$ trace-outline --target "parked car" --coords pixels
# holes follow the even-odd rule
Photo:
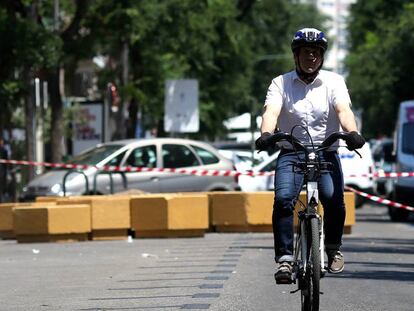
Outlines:
[[[356,153],[344,148],[339,148],[338,150],[343,170],[345,184],[364,192],[372,193],[374,183],[372,177],[365,177],[361,176],[353,177],[348,177],[351,175],[356,175],[369,174],[375,171],[370,145],[367,142],[364,147],[358,150],[361,153],[362,159]],[[268,191],[274,189],[274,176],[255,176],[253,177],[245,175],[239,176],[239,184],[243,192],[244,191]],[[253,168],[252,172],[273,172],[275,169],[277,156],[280,152],[276,152],[265,161]],[[362,196],[356,196],[356,206],[359,207],[366,201]]]
[[[395,162],[393,168],[396,173],[407,172],[414,172],[414,100],[409,101],[405,101],[400,103],[394,138],[394,150],[392,158]],[[393,180],[393,184],[391,196],[391,200],[401,203],[412,206],[414,203],[413,193],[414,189],[414,177],[398,177]],[[404,221],[409,220],[412,214],[408,210],[391,206],[389,206],[389,214],[392,221]]]
[[[252,143],[245,143],[230,141],[225,141],[223,142],[217,142],[213,143],[213,147],[214,145],[222,155],[231,160],[232,160],[237,170],[241,172],[246,171],[252,170],[252,168],[262,162],[268,158],[270,154],[274,153],[278,149],[276,147],[265,152],[258,153],[254,148],[252,153]]]
[[[113,180],[113,192],[119,192],[128,189],[139,189],[146,192],[179,192],[231,190],[240,190],[236,177],[220,176],[198,176],[190,174],[168,173],[155,170],[151,172],[128,172],[121,174],[98,171],[93,166],[80,172],[72,172],[67,175],[69,171],[64,169],[54,169],[35,178],[23,189],[21,200],[32,200],[38,196],[63,196],[65,187],[66,195],[79,195],[89,193],[107,194],[111,192],[110,176]],[[107,166],[123,166],[157,168],[187,168],[191,170],[234,170],[233,163],[218,153],[216,149],[209,144],[192,140],[168,138],[157,138],[153,139],[141,139],[123,140],[100,144],[73,158],[69,163],[82,164],[100,167]],[[85,178],[87,179],[89,186],[87,191]],[[62,184],[66,174],[66,180],[65,185]],[[127,184],[124,185],[123,175]]]
[[[254,161],[252,161],[252,152],[250,151],[239,150],[223,149],[218,149],[219,153],[225,157],[233,162],[236,168],[236,170],[241,172],[251,170],[253,166],[258,164],[262,162],[269,157],[266,152],[262,152],[258,154],[255,150],[254,155]]]

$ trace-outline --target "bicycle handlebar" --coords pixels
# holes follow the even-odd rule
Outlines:
[[[309,152],[306,146],[301,142],[293,135],[287,133],[281,132],[277,132],[265,139],[265,144],[269,146],[274,146],[278,142],[283,140],[288,142],[295,148],[302,150],[306,153]],[[335,142],[339,139],[343,139],[346,143],[350,135],[350,133],[338,131],[331,134],[323,141],[321,145],[316,148],[315,151],[320,151],[328,148]]]

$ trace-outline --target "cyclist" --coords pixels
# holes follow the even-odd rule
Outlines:
[[[354,115],[351,109],[351,101],[344,79],[339,75],[329,71],[321,70],[328,42],[323,32],[314,28],[305,28],[296,32],[291,43],[296,70],[281,75],[272,80],[267,93],[262,118],[261,135],[256,142],[257,149],[264,150],[268,147],[266,140],[276,129],[289,133],[296,124],[302,126],[296,128],[293,133],[301,142],[307,144],[311,143],[308,132],[316,146],[333,132],[341,130],[352,133],[347,145],[350,150],[361,148],[365,142],[364,138],[358,133]],[[281,151],[277,161],[275,175],[275,196],[273,208],[273,227],[275,254],[275,260],[279,265],[275,274],[275,279],[281,283],[288,283],[291,278],[293,257],[293,215],[294,207],[303,185],[303,174],[295,173],[292,165],[299,160],[304,161],[304,155],[303,151],[298,154],[288,142],[280,142]],[[344,268],[344,257],[340,251],[345,217],[344,193],[344,185],[342,171],[339,158],[337,153],[338,143],[326,151],[322,151],[320,155],[321,160],[330,162],[334,165],[332,171],[321,176],[318,187],[321,202],[324,208],[325,245],[328,258],[328,271],[332,273],[341,273]]]

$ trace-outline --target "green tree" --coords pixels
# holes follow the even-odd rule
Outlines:
[[[363,123],[365,136],[373,137],[391,135],[394,129],[398,107],[401,101],[414,98],[414,91],[412,87],[414,79],[409,70],[414,64],[412,56],[414,52],[414,40],[412,34],[414,30],[414,5],[411,1],[396,0],[387,2],[377,1],[359,1],[351,9],[352,18],[350,24],[351,51],[347,59],[347,64],[349,71],[348,83],[355,106],[363,109]],[[373,15],[380,17],[372,20]]]
[[[105,91],[108,81],[118,85],[122,100],[118,115],[118,129],[125,128],[123,111],[129,108],[133,117],[139,109],[143,114],[143,121],[146,128],[162,125],[164,96],[164,84],[166,79],[192,78],[199,80],[201,125],[200,137],[213,139],[218,134],[223,133],[222,120],[232,115],[259,108],[264,98],[267,87],[273,77],[293,67],[289,45],[293,32],[298,28],[309,25],[319,27],[322,20],[313,6],[298,4],[294,1],[284,0],[239,0],[235,1],[221,0],[194,1],[190,0],[162,0],[144,1],[122,0],[34,0],[5,0],[0,3],[0,34],[6,39],[0,47],[0,62],[2,66],[0,92],[4,99],[1,119],[6,123],[11,112],[25,97],[26,117],[28,121],[34,120],[30,81],[37,75],[49,80],[51,112],[51,123],[52,161],[61,161],[61,143],[63,132],[62,96],[71,94],[64,94],[62,75],[69,81],[80,59],[90,59],[96,55],[103,55],[108,59],[106,67],[99,74],[101,90]],[[133,136],[135,121],[130,120],[128,135]],[[60,3],[60,15],[54,16],[54,3]],[[277,55],[268,61],[265,55]],[[125,137],[125,133],[119,132],[116,137]],[[28,134],[32,127],[26,121]]]
[[[25,113],[26,141],[26,155],[28,160],[33,160],[34,140],[32,135],[33,131],[33,124],[35,117],[35,110],[33,98],[33,88],[32,81],[35,76],[41,76],[43,73],[43,68],[47,68],[52,66],[56,63],[59,56],[60,41],[52,35],[39,24],[39,18],[36,8],[39,2],[21,1],[3,1],[0,6],[0,32],[2,39],[2,43],[0,49],[0,65],[2,69],[0,76],[0,96],[2,96],[2,112],[1,116],[2,124],[9,128],[13,126],[11,122],[12,112],[23,106]],[[4,127],[0,125],[0,130]]]
[[[226,117],[252,109],[252,102],[262,101],[271,78],[293,66],[289,45],[293,33],[300,27],[308,25],[319,26],[322,20],[314,7],[295,4],[285,0],[239,1],[215,0],[211,1],[172,0],[164,1],[97,1],[93,10],[95,16],[90,19],[95,38],[101,38],[98,43],[98,52],[109,57],[109,64],[101,74],[102,87],[111,80],[120,86],[121,95],[128,98],[129,107],[135,106],[134,113],[138,108],[143,112],[145,125],[149,127],[159,124],[162,129],[164,93],[165,79],[193,78],[199,80],[200,90],[200,109],[201,127],[199,135],[212,138],[223,132],[222,122]],[[122,54],[126,45],[129,52],[129,73],[127,82],[122,76],[126,73],[123,71]],[[270,62],[259,59],[268,54],[278,54],[279,58]],[[125,100],[120,103],[121,110],[126,109]]]

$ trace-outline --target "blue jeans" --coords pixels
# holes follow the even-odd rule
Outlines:
[[[293,259],[293,211],[304,182],[304,178],[303,174],[293,172],[293,165],[299,161],[304,161],[304,153],[286,150],[282,150],[277,160],[275,174],[275,196],[272,216],[275,252],[275,260],[278,262],[285,261],[289,261]],[[333,167],[332,171],[321,175],[318,183],[319,197],[324,209],[324,220],[325,242],[326,249],[339,249],[342,243],[343,228],[345,219],[344,190],[344,186],[342,170],[339,158],[337,152],[320,152],[320,160],[333,163]]]

